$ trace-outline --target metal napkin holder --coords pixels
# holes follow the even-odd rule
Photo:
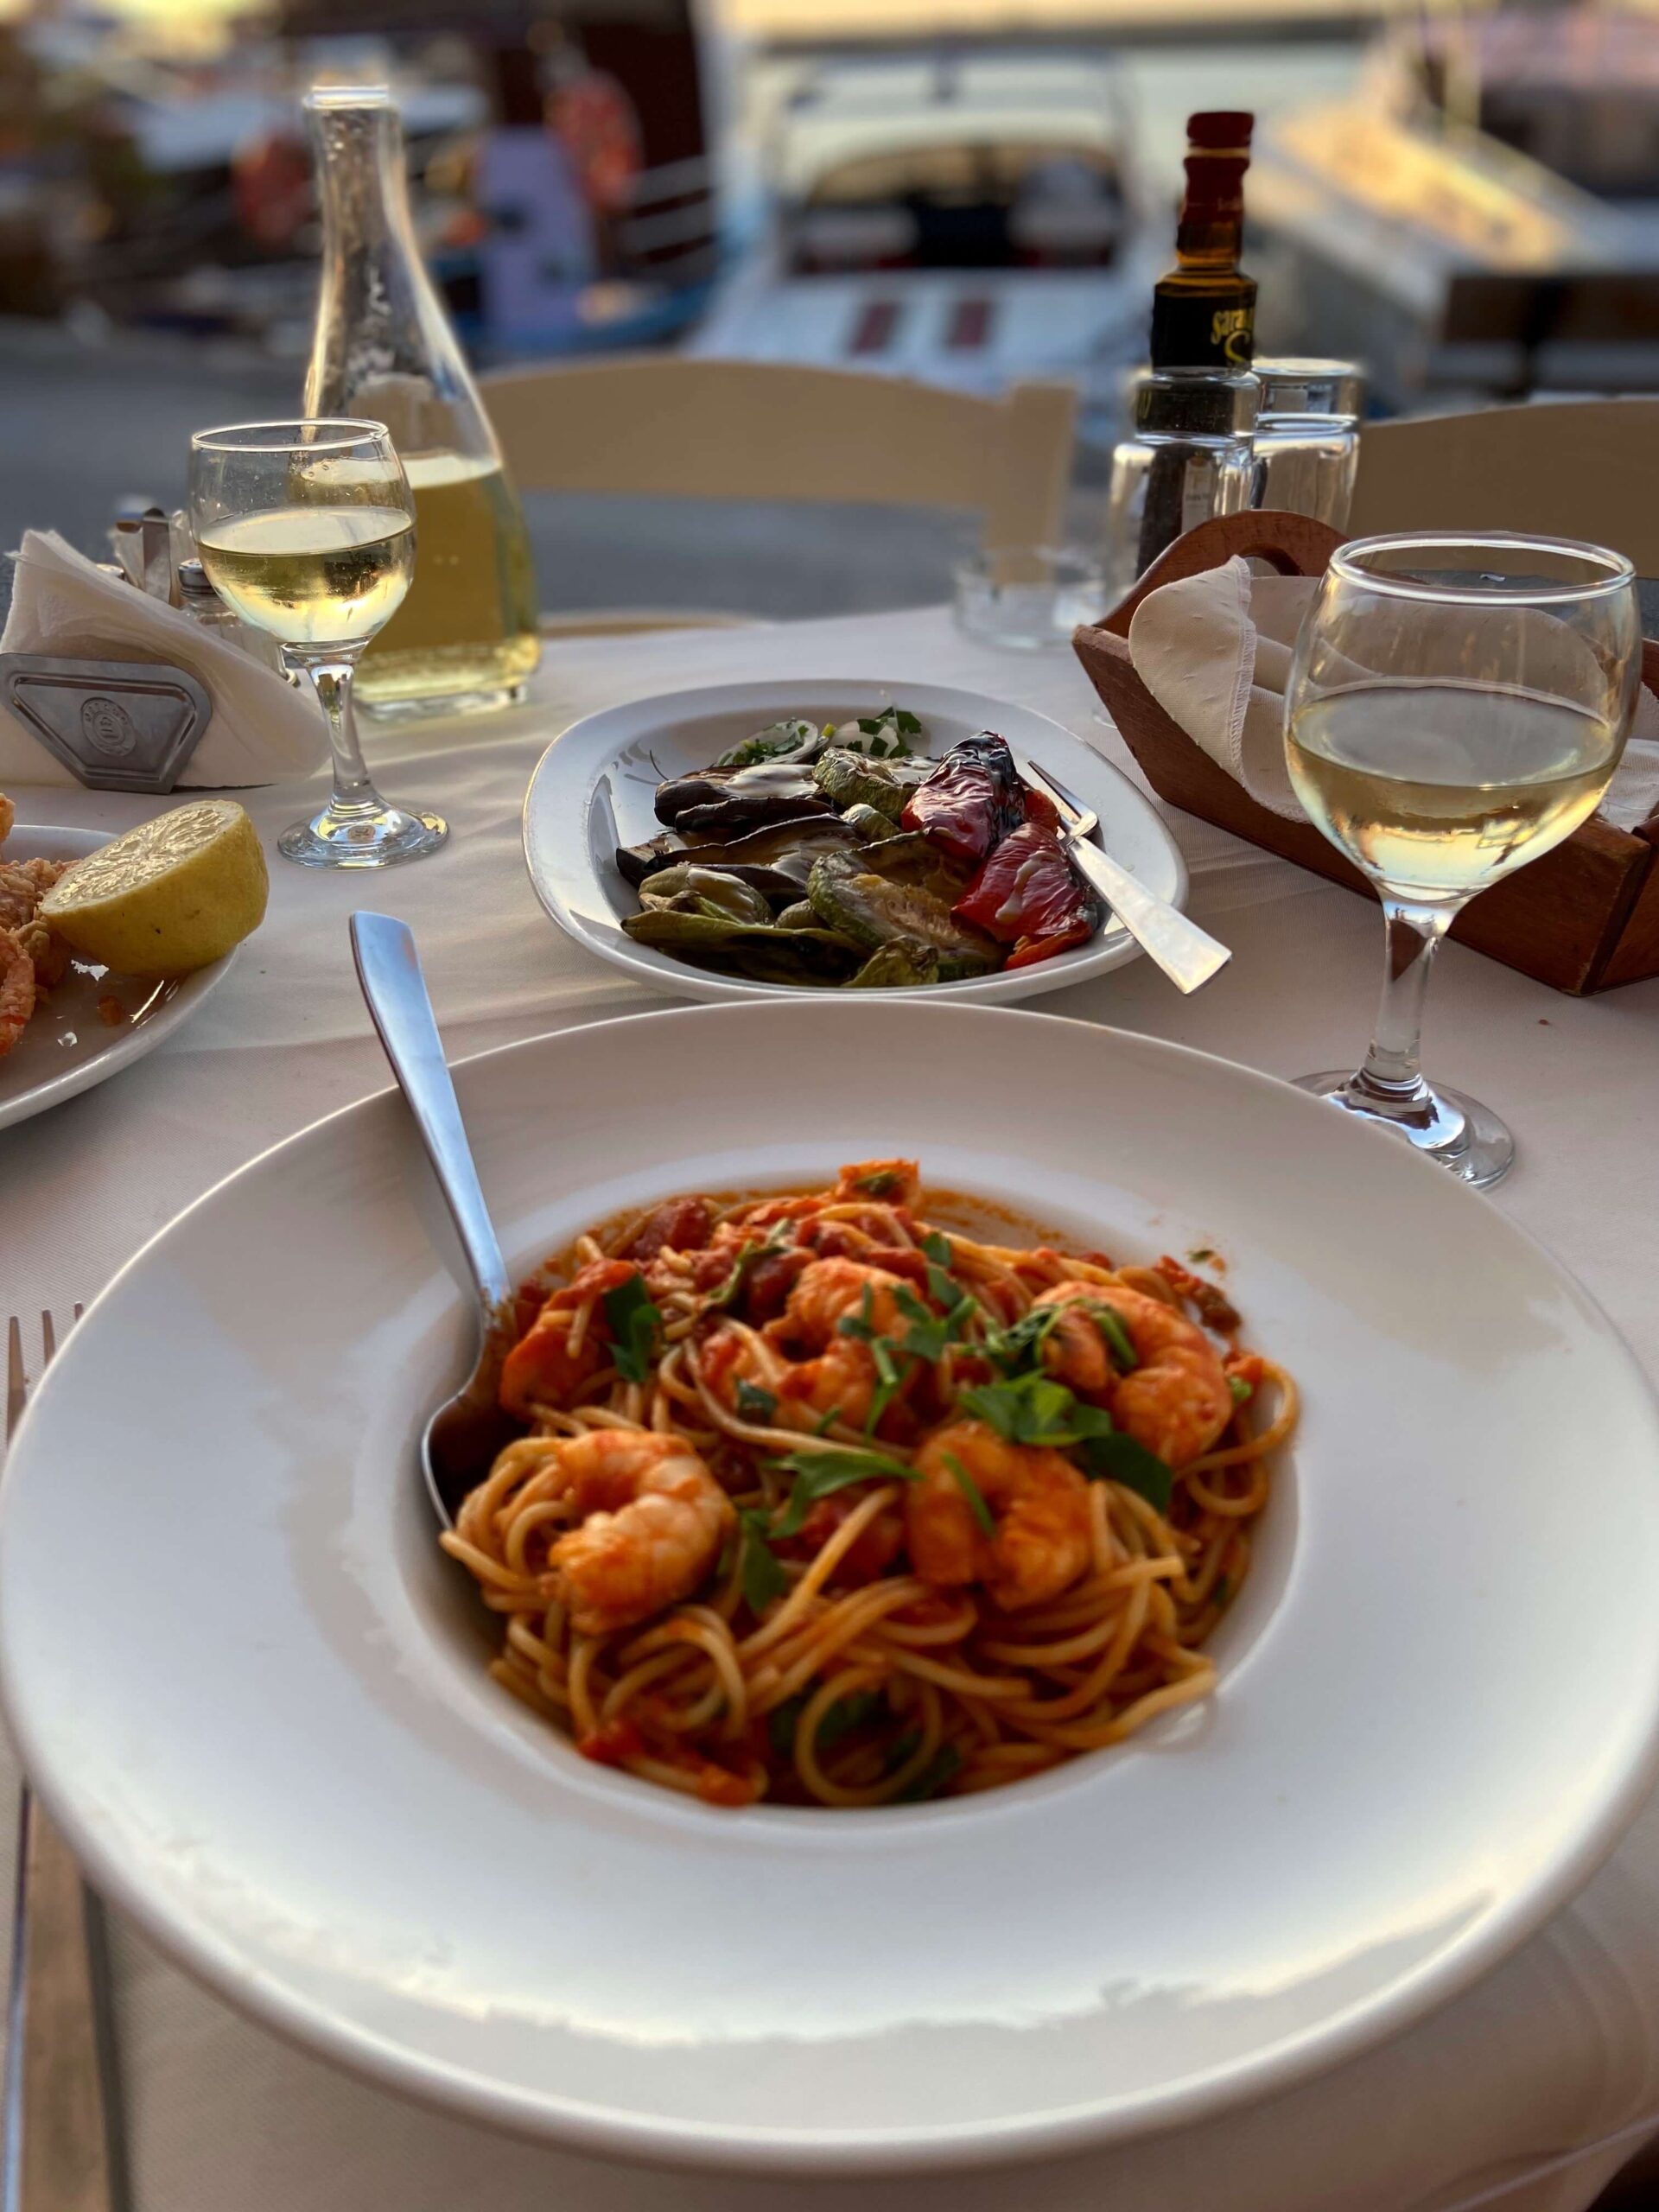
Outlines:
[[[9,708],[78,779],[89,787],[150,793],[171,792],[206,730],[213,713],[210,695],[195,676],[167,664],[109,662],[11,652],[0,653],[0,692]]]

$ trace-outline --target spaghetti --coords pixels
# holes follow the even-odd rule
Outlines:
[[[1249,1572],[1254,1527],[1269,1501],[1271,1457],[1294,1429],[1297,1393],[1283,1369],[1238,1344],[1239,1320],[1220,1291],[1173,1261],[1115,1268],[1103,1255],[982,1242],[924,1218],[914,1165],[899,1160],[846,1167],[833,1189],[729,1203],[686,1197],[577,1243],[525,1286],[500,1386],[504,1406],[526,1423],[442,1540],[505,1623],[496,1679],[573,1735],[584,1755],[710,1802],[868,1807],[982,1790],[1127,1738],[1158,1713],[1205,1696],[1217,1675],[1203,1647]]]

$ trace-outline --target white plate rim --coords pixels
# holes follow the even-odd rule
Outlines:
[[[111,1033],[108,1043],[92,1056],[10,1096],[0,1096],[0,1130],[17,1124],[112,1077],[158,1046],[192,1015],[224,978],[241,950],[238,945],[218,960],[179,979],[174,996],[164,1007],[137,1026]],[[110,843],[119,834],[18,820],[14,823],[7,842],[47,837],[79,850],[46,854],[44,858],[82,858]]]
[[[940,2173],[1015,2165],[1114,2147],[1212,2118],[1247,2101],[1289,2090],[1405,2031],[1491,1972],[1577,1895],[1614,1849],[1659,1780],[1659,1702],[1649,1716],[1644,1742],[1569,1844],[1477,1926],[1381,1992],[1208,2075],[1143,2096],[1128,2110],[1068,2109],[1057,2115],[931,2132],[885,2129],[833,2136],[617,2116],[610,2109],[505,2088],[486,2074],[406,2050],[246,1970],[232,1945],[200,1934],[160,1907],[60,1788],[48,1744],[16,1701],[10,1664],[0,1674],[0,1707],[35,1787],[99,1890],[122,1908],[169,1959],[246,2018],[366,2082],[518,2138],[627,2161],[722,2173],[797,2178]],[[1446,1204],[1483,1209],[1565,1283],[1598,1325],[1659,1426],[1659,1389],[1600,1303],[1548,1247],[1486,1195],[1446,1179]],[[92,1301],[90,1318],[168,1236],[239,1179],[341,1121],[396,1096],[391,1084],[321,1116],[230,1171],[147,1238]],[[1297,1116],[1325,1111],[1320,1102],[1281,1079],[1200,1048],[1075,1017],[1020,1011],[1020,1022],[1046,1022],[1170,1054],[1197,1070],[1219,1067]],[[455,1071],[619,1027],[684,1020],[702,1009],[672,1007],[608,1016],[488,1048],[451,1063]],[[1356,1129],[1357,1140],[1402,1155],[1385,1132]],[[37,1416],[38,1389],[25,1412],[20,1441]],[[1442,1171],[1419,1159],[1410,1171],[1432,1178]]]
[[[875,706],[900,694],[925,711],[957,713],[989,726],[1014,715],[1027,731],[1015,749],[1031,755],[1030,729],[1086,758],[1090,784],[1097,779],[1153,832],[1170,867],[1166,881],[1152,887],[1179,909],[1185,910],[1191,881],[1181,849],[1155,805],[1115,763],[1058,720],[1035,709],[961,687],[901,679],[792,677],[690,686],[612,703],[578,718],[549,742],[532,772],[522,804],[521,838],[526,870],[539,903],[556,925],[585,950],[656,991],[715,1003],[773,999],[823,1001],[836,995],[831,988],[767,983],[706,971],[648,948],[636,947],[619,931],[613,938],[594,931],[562,892],[539,835],[539,815],[554,805],[550,791],[559,772],[558,750],[574,738],[592,743],[609,722],[649,713],[665,718],[697,710],[784,714],[827,697],[845,699],[850,706]],[[960,982],[885,989],[884,999],[983,1004],[1008,1003],[1081,983],[1142,957],[1141,949],[1116,917],[1095,940],[1041,963]],[[577,818],[584,823],[601,769],[584,772]],[[1074,762],[1063,779],[1077,787]],[[605,887],[593,880],[594,894],[603,901]],[[1079,795],[1096,805],[1097,797],[1079,787]]]

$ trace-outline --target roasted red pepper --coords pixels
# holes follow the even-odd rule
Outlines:
[[[1096,893],[1077,874],[1052,829],[1028,821],[997,846],[952,912],[956,917],[976,924],[1013,949],[1005,964],[1010,969],[1030,964],[1090,938],[1103,922],[1106,909]]]
[[[979,865],[1025,818],[1025,793],[1010,752],[1002,738],[987,731],[954,745],[925,780],[913,791],[900,817],[903,828],[921,833],[940,853],[969,865]]]

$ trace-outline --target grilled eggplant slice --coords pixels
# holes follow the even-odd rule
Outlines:
[[[653,908],[624,918],[623,928],[633,940],[705,967],[766,982],[832,988],[843,982],[862,964],[862,950],[841,934],[823,928],[788,929],[728,921],[711,916]]]

